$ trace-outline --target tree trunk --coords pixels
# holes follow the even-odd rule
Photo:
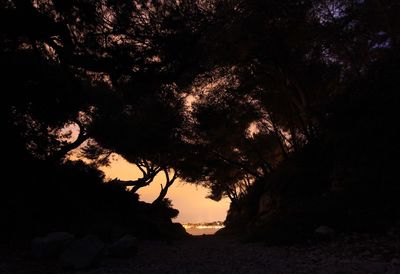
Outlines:
[[[77,139],[72,143],[70,143],[62,147],[52,155],[49,158],[50,161],[59,161],[65,157],[65,155],[74,149],[78,148],[81,145],[88,139],[88,134],[84,132],[84,130],[83,125],[79,122],[81,121],[74,121],[74,123],[78,125],[79,129],[79,134]]]
[[[160,204],[167,194],[169,187],[173,184],[177,177],[177,175],[176,170],[171,180],[170,178],[167,170],[164,170],[164,171],[166,178],[166,183],[164,187],[163,186],[161,183],[161,190],[159,196],[151,203],[154,205]]]
[[[288,158],[288,154],[285,148],[286,147],[283,142],[282,139],[281,134],[275,123],[270,114],[268,114],[269,118],[275,134],[278,140],[278,142],[282,152],[284,158],[286,159]]]

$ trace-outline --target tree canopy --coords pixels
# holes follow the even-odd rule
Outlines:
[[[308,145],[320,143],[332,126],[331,116],[346,108],[341,102],[370,92],[393,94],[398,70],[400,27],[398,16],[400,9],[399,1],[357,0],[264,0],[179,0],[129,1],[103,0],[99,1],[10,0],[1,2],[0,16],[2,83],[4,96],[1,103],[3,128],[5,133],[5,154],[10,166],[27,159],[53,162],[59,165],[68,153],[78,147],[83,148],[83,153],[99,165],[106,164],[108,155],[116,152],[139,168],[144,176],[134,181],[113,180],[114,184],[132,187],[132,192],[149,185],[157,174],[164,173],[166,180],[157,202],[164,198],[169,187],[177,178],[209,187],[213,200],[227,196],[233,201],[246,194],[253,182],[271,173],[285,160]],[[73,128],[77,136],[73,137],[68,129]]]

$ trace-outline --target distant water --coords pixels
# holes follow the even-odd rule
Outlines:
[[[189,234],[194,235],[204,235],[202,234],[209,235],[214,234],[221,228],[198,228],[192,227],[190,228],[186,228],[186,230]]]

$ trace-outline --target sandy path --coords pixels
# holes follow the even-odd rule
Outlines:
[[[123,266],[116,273],[303,273],[307,274],[316,273],[361,273],[365,274],[372,273],[381,273],[400,274],[400,266],[393,264],[392,259],[388,262],[383,258],[370,258],[364,258],[359,254],[346,254],[346,248],[338,244],[304,247],[271,247],[258,243],[241,243],[234,240],[209,236],[204,238],[200,236],[192,239],[171,243],[149,242],[143,243],[136,257],[129,264],[127,268]],[[105,268],[98,273],[111,273]],[[353,247],[347,247],[353,251]]]
[[[318,245],[287,247],[272,247],[257,243],[242,243],[232,239],[208,236],[200,236],[175,242],[143,241],[139,243],[137,254],[131,258],[125,259],[105,259],[100,266],[89,271],[81,271],[77,273],[104,274],[109,273],[221,273],[300,273],[308,274],[317,273],[337,274],[356,273],[364,274],[373,273],[400,274],[400,266],[396,258],[400,255],[395,253],[397,246],[394,242],[387,243],[357,240],[356,245],[349,242],[334,242]],[[24,262],[13,267],[9,265],[2,269],[0,265],[0,272],[5,273],[76,273],[71,271],[66,272],[58,267],[54,266],[54,262]]]

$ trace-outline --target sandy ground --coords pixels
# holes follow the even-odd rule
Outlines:
[[[349,237],[329,242],[297,246],[289,246],[273,247],[260,243],[243,243],[233,239],[210,236],[198,236],[183,240],[171,242],[153,241],[139,241],[137,254],[128,259],[104,259],[99,266],[91,270],[74,272],[61,269],[56,261],[39,261],[11,254],[2,257],[0,265],[0,273],[86,273],[95,274],[118,273],[231,273],[302,273],[306,274],[319,273],[335,274],[356,273],[364,274],[375,273],[400,274],[400,251],[398,241],[383,239],[372,239],[368,235],[358,236],[354,238]]]

